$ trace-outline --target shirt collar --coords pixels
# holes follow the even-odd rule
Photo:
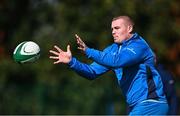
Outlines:
[[[121,42],[121,44],[127,44],[132,40],[136,38],[137,38],[138,34],[136,33],[134,33],[132,37],[128,39]]]

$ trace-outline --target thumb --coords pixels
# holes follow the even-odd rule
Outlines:
[[[70,45],[68,45],[67,48],[67,52],[71,52],[70,47]]]

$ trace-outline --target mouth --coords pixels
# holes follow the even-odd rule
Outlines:
[[[114,39],[115,38],[118,38],[118,35],[117,34],[113,34]]]
[[[118,36],[113,36],[114,40],[117,40],[118,38]]]

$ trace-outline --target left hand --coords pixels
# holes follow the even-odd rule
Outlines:
[[[86,45],[82,40],[76,33],[75,35],[78,46],[78,49],[84,52],[85,52],[85,51],[87,47]]]

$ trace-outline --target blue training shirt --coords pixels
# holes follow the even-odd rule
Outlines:
[[[166,99],[163,90],[163,85],[159,74],[155,68],[154,59],[154,55],[152,51],[148,45],[143,38],[136,33],[129,39],[124,41],[120,44],[114,43],[106,48],[102,51],[97,50],[89,48],[87,48],[85,52],[87,57],[95,61],[91,64],[86,64],[79,61],[75,58],[73,57],[72,59],[69,63],[70,68],[77,72],[80,75],[88,79],[92,80],[96,78],[100,75],[110,70],[113,70],[116,75],[118,82],[118,83],[122,90],[123,94],[124,95],[129,106],[133,106],[143,101],[148,99],[152,99],[166,102]],[[150,67],[151,71],[152,78],[149,78],[147,74],[147,66]]]

